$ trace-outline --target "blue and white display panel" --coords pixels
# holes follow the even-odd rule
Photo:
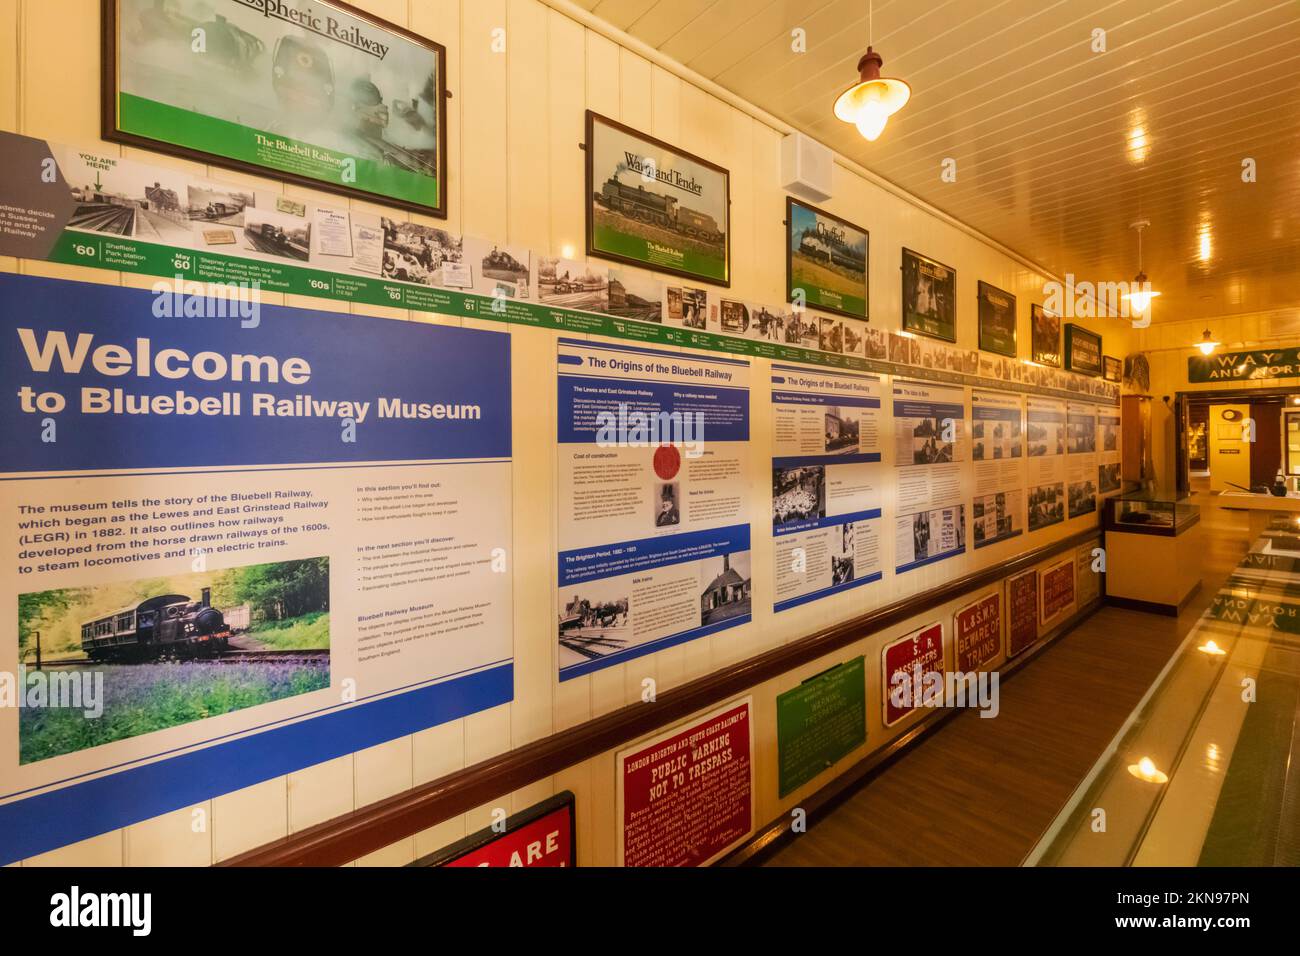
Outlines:
[[[1066,402],[1029,396],[1026,401],[1027,454],[1028,458],[1027,525],[1030,533],[1065,521],[1066,445]]]
[[[559,677],[562,681],[750,621],[751,585],[749,489],[749,362],[581,340],[561,339],[558,345],[558,542],[556,609]]]
[[[965,397],[962,389],[895,380],[892,391],[896,475],[895,550],[896,573],[901,573],[964,553],[966,541],[963,471],[966,455]]]
[[[0,494],[10,529],[0,611],[15,627],[0,647],[0,779],[0,859],[7,862],[114,829],[506,702],[513,698],[511,546],[511,392],[509,336],[500,333],[270,306],[230,315],[229,304],[195,295],[5,275],[0,276],[0,372],[10,392],[0,411],[6,438],[0,456]]]
[[[974,464],[974,494],[971,520],[973,545],[976,549],[1018,536],[1024,531],[1024,504],[1023,405],[1020,396],[1007,393],[975,390],[972,394],[972,457]]]
[[[773,426],[772,517],[775,552],[774,608],[777,612],[880,579],[882,385],[876,377],[773,364],[771,379]]]
[[[1120,449],[1121,416],[1119,408],[1114,406],[1097,406],[1098,495],[1103,498],[1118,492],[1121,488]]]
[[[1069,402],[1067,409],[1067,440],[1068,514],[1070,519],[1095,512],[1098,489],[1097,425],[1098,421],[1097,407],[1090,403]]]

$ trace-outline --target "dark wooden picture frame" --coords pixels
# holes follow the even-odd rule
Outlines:
[[[447,56],[445,46],[391,23],[341,0],[314,0],[320,5],[369,23],[377,29],[429,50],[436,58],[433,96],[436,100],[437,134],[435,175],[437,200],[434,204],[410,200],[357,186],[304,174],[123,130],[119,125],[119,6],[122,0],[101,0],[101,135],[106,140],[205,164],[209,164],[440,218],[447,218],[447,100],[451,95],[447,88]],[[402,149],[398,144],[385,143],[395,151]]]
[[[1102,376],[1105,381],[1119,383],[1122,379],[1122,370],[1123,364],[1120,358],[1107,355],[1103,357],[1103,372]]]
[[[978,349],[1010,358],[1016,358],[1018,346],[1017,311],[1017,301],[1016,296],[980,279],[977,283]],[[994,317],[989,314],[992,310],[987,297],[987,293],[993,293],[1010,301],[1010,347],[997,347],[997,338],[986,331],[986,327]]]
[[[1041,365],[1060,368],[1062,363],[1061,340],[1061,317],[1053,313],[1049,312],[1040,304],[1031,304],[1031,361]]]
[[[902,305],[901,326],[903,330],[951,343],[957,342],[956,323],[956,269],[904,246],[900,266]],[[909,318],[908,303],[909,258],[913,261],[915,268],[919,270],[923,264],[945,270],[949,274],[945,284],[945,314],[940,317],[936,326],[949,330],[949,333],[925,327],[925,324]]]
[[[787,195],[785,217],[785,252],[786,302],[793,302],[795,288],[794,273],[794,207],[798,207],[811,213],[820,219],[828,220],[861,235],[863,239],[863,282],[861,290],[863,309],[859,312],[833,306],[806,298],[804,304],[808,308],[862,321],[869,321],[870,303],[870,234],[868,230],[843,218],[803,201]]]
[[[722,166],[591,110],[587,110],[585,118],[584,162],[585,170],[585,191],[586,255],[680,277],[688,280],[729,288],[731,284],[730,172]],[[637,139],[651,147],[672,154],[722,177],[725,222],[720,230],[723,236],[722,277],[717,277],[597,247],[594,217],[597,193],[594,182],[595,140],[597,123],[618,134]],[[697,219],[713,219],[706,214],[695,213]],[[647,209],[647,215],[654,214]]]
[[[1066,323],[1064,327],[1064,354],[1063,365],[1069,371],[1093,377],[1100,377],[1103,373],[1103,356],[1101,335],[1073,323]],[[1091,350],[1095,352],[1096,361],[1080,360],[1075,348],[1078,343],[1085,343],[1091,346]]]

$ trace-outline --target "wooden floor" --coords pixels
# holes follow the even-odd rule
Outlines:
[[[769,859],[768,866],[1017,865],[1022,861],[1110,741],[1217,590],[1247,550],[1249,534],[1247,515],[1210,506],[1202,509],[1206,550],[1202,590],[1178,619],[1105,607],[1001,684],[999,717],[983,720],[975,710],[961,712],[847,797]]]

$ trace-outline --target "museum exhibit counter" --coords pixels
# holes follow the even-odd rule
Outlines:
[[[1201,585],[1201,532],[1199,508],[1194,505],[1145,492],[1114,497],[1106,500],[1104,518],[1108,603],[1140,610],[1176,616]]]
[[[1277,513],[1254,543],[1129,718],[1025,861],[1026,865],[1272,866],[1300,863],[1300,816],[1296,804],[1300,773],[1300,738],[1296,733],[1300,704],[1300,548],[1293,515]]]

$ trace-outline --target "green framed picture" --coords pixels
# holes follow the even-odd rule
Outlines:
[[[290,3],[273,0],[103,0],[102,133],[105,139],[437,216],[446,217],[446,57],[444,47],[337,0]]]
[[[786,266],[787,302],[797,302],[802,295],[802,306],[864,320],[869,318],[869,280],[868,276],[869,232],[833,214],[786,196]]]
[[[1034,303],[1031,307],[1031,360],[1039,365],[1061,367],[1061,317],[1048,311],[1041,305]]]
[[[955,269],[905,248],[902,251],[902,298],[903,306],[902,329],[951,342],[956,342],[956,322]]]
[[[1102,376],[1103,371],[1102,339],[1100,335],[1075,324],[1067,323],[1065,327],[1065,368],[1070,371],[1094,377]]]
[[[978,349],[1013,358],[1017,356],[1016,297],[981,280],[978,283]]]
[[[586,114],[585,168],[587,254],[721,286],[730,287],[729,172],[720,166],[589,110]]]
[[[777,696],[778,796],[784,797],[809,781],[866,742],[865,657],[859,656],[808,679],[796,687]]]

